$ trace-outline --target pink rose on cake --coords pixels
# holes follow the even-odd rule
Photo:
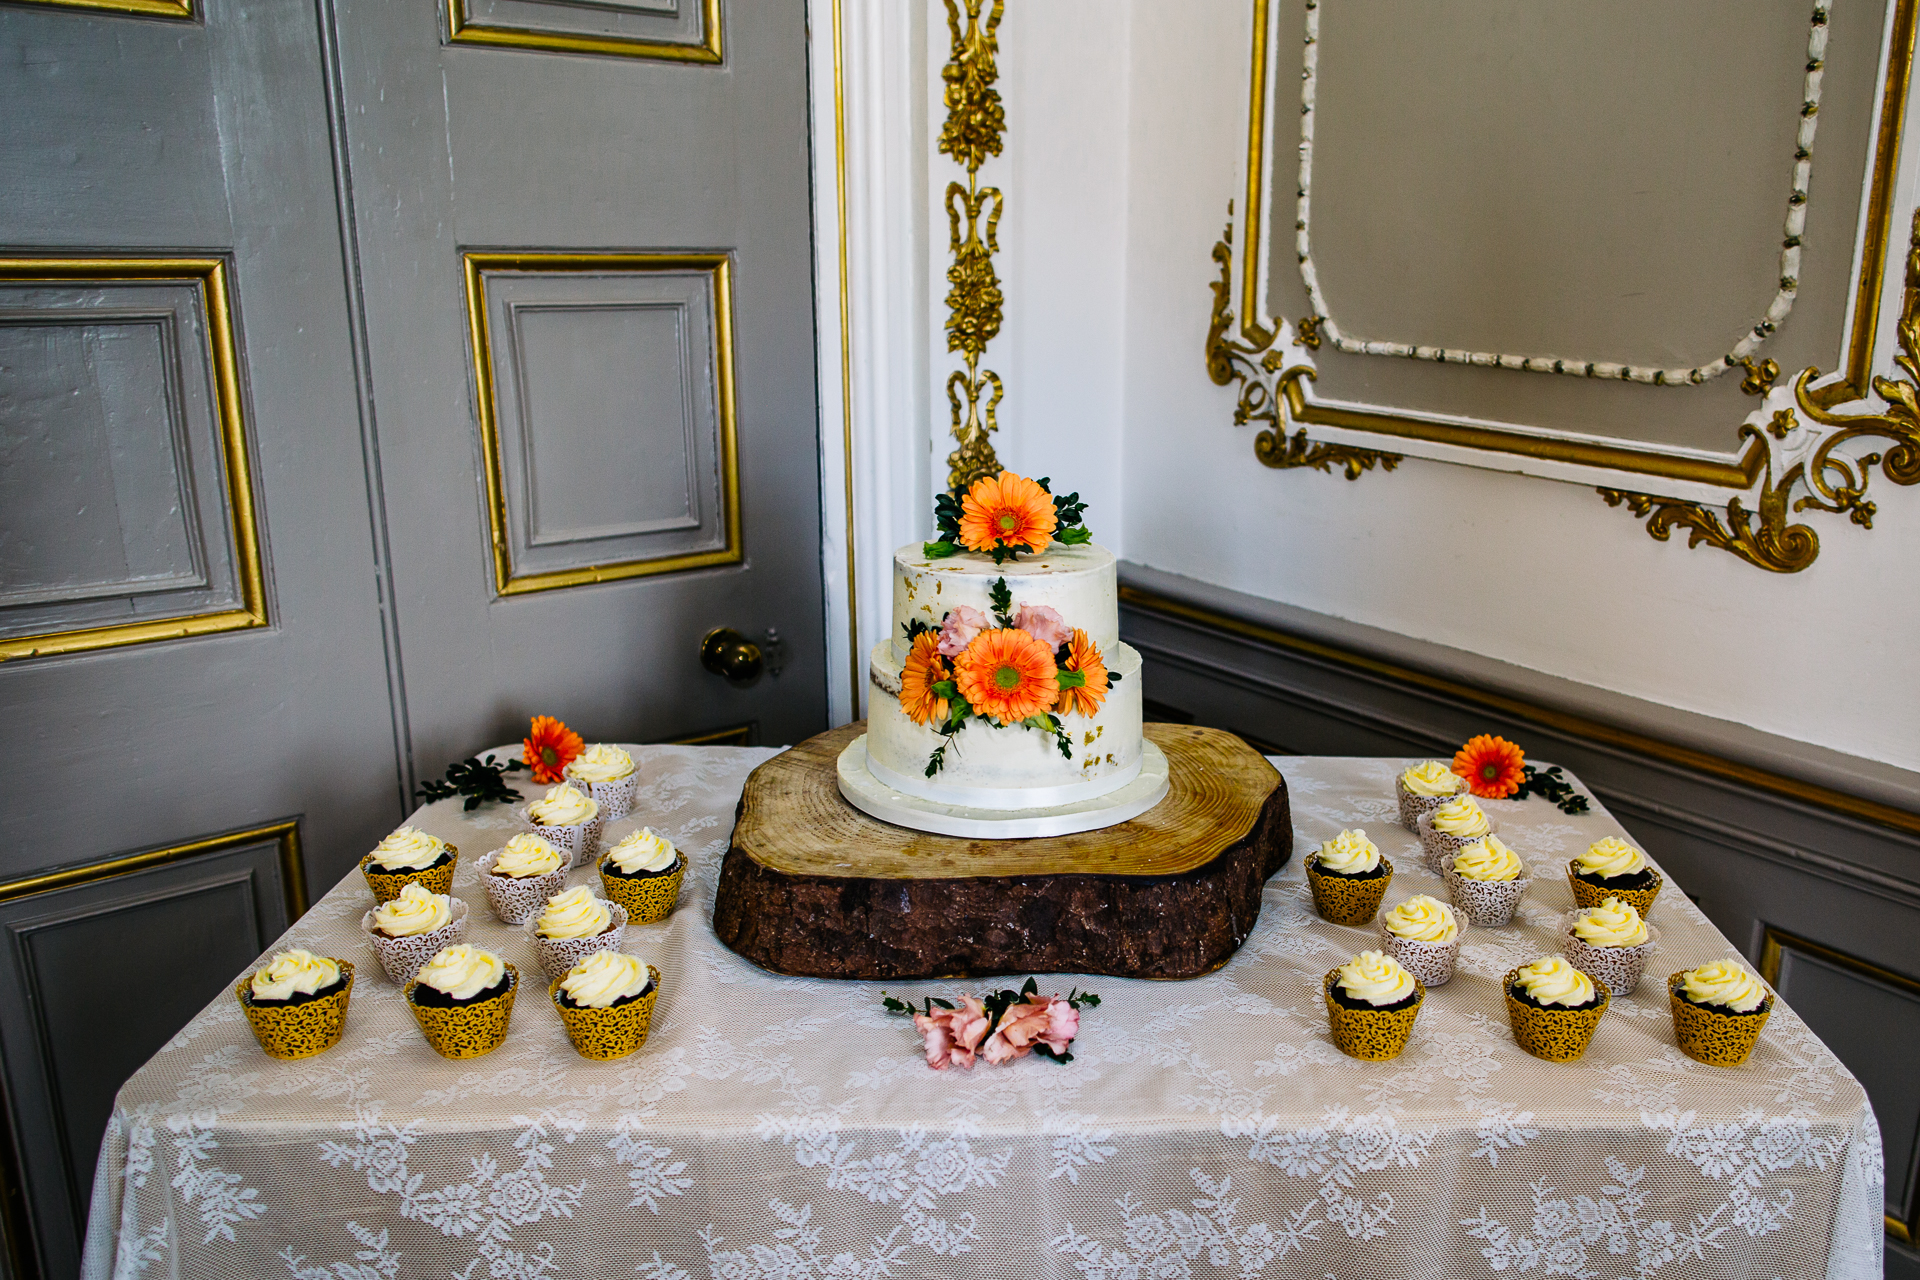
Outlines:
[[[976,609],[963,605],[957,606],[946,614],[941,627],[938,651],[943,657],[952,658],[962,653],[977,634],[990,625],[987,617]]]
[[[1078,1032],[1079,1010],[1062,997],[1032,995],[1022,1002],[1011,1005],[1002,1015],[998,1026],[984,1044],[982,1051],[988,1062],[997,1065],[1030,1054],[1037,1044],[1046,1044],[1057,1056],[1065,1053]]]
[[[961,997],[959,1008],[930,1007],[928,1013],[913,1015],[914,1026],[924,1035],[925,1053],[929,1066],[942,1071],[951,1063],[969,1069],[973,1065],[978,1047],[990,1027],[983,1003],[972,997]]]
[[[1022,604],[1013,617],[1014,628],[1025,631],[1050,649],[1056,650],[1070,638],[1071,631],[1062,615],[1051,607]]]

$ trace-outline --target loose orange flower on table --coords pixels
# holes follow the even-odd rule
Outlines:
[[[992,717],[1007,726],[1051,709],[1058,693],[1056,662],[1047,647],[1025,632],[1014,628],[981,631],[955,661],[955,679],[959,691],[977,714]]]
[[[532,767],[534,782],[551,785],[563,782],[565,766],[584,752],[583,740],[558,719],[547,716],[536,716],[532,719],[530,735],[523,740],[524,759]]]
[[[1052,496],[1032,480],[1004,470],[998,476],[979,479],[963,497],[958,539],[962,545],[976,552],[989,552],[996,546],[1042,552],[1051,542],[1058,521]]]
[[[1523,751],[1518,745],[1499,737],[1482,734],[1471,738],[1456,754],[1452,763],[1452,771],[1467,780],[1471,792],[1480,798],[1503,799],[1517,792],[1525,779]]]
[[[900,700],[903,712],[917,724],[925,724],[930,719],[944,721],[949,713],[949,701],[933,692],[932,686],[948,678],[947,666],[939,651],[941,631],[923,631],[915,637],[902,670]]]
[[[1086,678],[1082,687],[1060,689],[1058,709],[1061,714],[1077,713],[1090,718],[1097,714],[1104,702],[1110,687],[1108,673],[1098,647],[1089,639],[1085,630],[1075,628],[1068,641],[1068,657],[1062,669],[1081,672]]]

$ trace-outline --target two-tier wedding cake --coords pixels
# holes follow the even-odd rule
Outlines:
[[[1119,640],[1115,558],[1090,540],[1076,495],[1054,496],[1042,482],[1004,472],[976,482],[961,500],[942,494],[935,510],[942,537],[901,548],[894,554],[892,636],[871,651],[868,732],[845,750],[839,764],[839,789],[853,805],[888,822],[926,831],[984,839],[1060,835],[1114,825],[1147,811],[1167,793],[1165,757],[1142,737],[1141,657]]]

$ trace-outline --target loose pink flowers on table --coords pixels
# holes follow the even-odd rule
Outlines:
[[[1003,1064],[1036,1052],[1064,1063],[1072,1061],[1070,1046],[1079,1031],[1080,1005],[1099,1005],[1099,996],[1074,990],[1067,996],[1037,994],[1037,982],[1030,977],[1020,991],[1002,990],[982,997],[960,996],[957,1005],[936,997],[925,997],[921,1008],[883,994],[883,1006],[888,1012],[910,1016],[922,1037],[927,1064],[937,1071],[954,1064],[970,1070],[979,1056],[992,1065]]]
[[[943,1070],[951,1063],[970,1070],[982,1040],[987,1034],[991,1023],[981,1002],[973,997],[962,997],[958,1009],[933,1008],[926,1014],[914,1014],[915,1027],[923,1033],[925,1054],[929,1065],[936,1070]]]
[[[996,1065],[1016,1059],[1032,1052],[1037,1044],[1045,1044],[1057,1056],[1065,1053],[1078,1032],[1079,1010],[1062,997],[1054,996],[1033,996],[1006,1009],[981,1052],[988,1062]]]

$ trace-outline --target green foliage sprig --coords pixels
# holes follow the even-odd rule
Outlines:
[[[464,811],[472,811],[484,803],[497,803],[521,800],[521,793],[506,786],[505,774],[530,770],[530,766],[521,760],[495,761],[490,754],[483,762],[478,756],[446,766],[445,781],[429,780],[421,783],[415,797],[431,801],[466,796]]]
[[[1091,542],[1092,536],[1090,529],[1084,525],[1083,516],[1086,504],[1079,500],[1077,492],[1065,495],[1052,495],[1049,477],[1042,477],[1037,482],[1040,488],[1053,496],[1057,523],[1054,539],[1064,545],[1079,545]]]
[[[1560,766],[1552,766],[1540,772],[1532,764],[1525,764],[1524,777],[1518,790],[1509,798],[1518,801],[1533,795],[1538,795],[1554,803],[1566,814],[1577,815],[1589,812],[1590,806],[1587,798],[1575,792],[1571,784],[1564,779]]]
[[[935,540],[923,543],[923,554],[930,559],[944,558],[957,554],[963,549],[959,543],[959,525],[963,512],[962,500],[952,492],[942,492],[936,496],[934,513],[937,536]],[[1082,545],[1092,542],[1092,532],[1084,523],[1085,504],[1076,492],[1064,495],[1052,494],[1049,477],[1041,477],[1035,483],[1053,498],[1057,526],[1052,539],[1064,545]],[[1028,548],[1020,546],[1011,547],[996,543],[989,551],[996,565],[1015,559]]]

